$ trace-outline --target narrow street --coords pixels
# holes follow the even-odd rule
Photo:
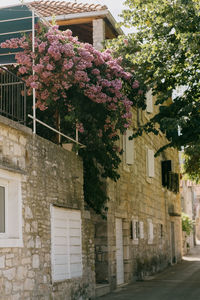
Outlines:
[[[142,282],[136,282],[130,285],[125,286],[120,288],[116,291],[108,295],[99,298],[97,299],[110,300],[175,300],[200,300],[200,246],[196,246],[191,252],[188,256],[184,257],[182,262],[169,268],[163,272],[149,279]]]

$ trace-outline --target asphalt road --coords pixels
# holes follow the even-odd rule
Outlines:
[[[189,256],[184,257],[182,262],[169,268],[153,277],[149,279],[142,282],[136,282],[118,289],[118,290],[105,296],[98,298],[100,300],[200,300],[200,246],[196,246],[191,252]]]

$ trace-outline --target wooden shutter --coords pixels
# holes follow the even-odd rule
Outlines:
[[[133,152],[134,148],[134,142],[133,140],[129,140],[129,137],[132,136],[133,132],[133,131],[128,129],[127,128],[126,133],[124,136],[124,146],[125,156],[126,164],[133,164],[134,162],[134,156]]]
[[[162,174],[162,184],[163,186],[167,186],[168,188],[169,184],[169,171],[170,173],[172,169],[172,165],[171,160],[165,160],[167,161],[163,161],[161,162]]]
[[[153,177],[155,176],[155,172],[154,167],[155,169],[154,162],[154,151],[149,149],[147,149],[147,174],[149,177]]]
[[[149,113],[153,113],[153,102],[152,89],[150,89],[146,94],[146,111]]]
[[[52,277],[53,281],[59,281],[83,275],[82,274],[82,259],[81,236],[81,216],[80,211],[74,211],[63,208],[56,207],[52,207],[52,227],[51,231],[52,243]]]

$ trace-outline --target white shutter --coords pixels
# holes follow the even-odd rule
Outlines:
[[[74,212],[70,214],[69,219],[69,229],[70,249],[70,264],[71,278],[77,277],[82,275],[82,256],[81,237],[81,217],[80,212]]]
[[[69,263],[70,259],[69,246],[69,242],[68,235],[69,237],[68,220],[68,213],[65,209],[56,207],[52,207],[52,226],[51,230],[52,238],[52,277],[53,281],[65,280],[66,279],[70,278],[70,265]]]
[[[153,113],[153,102],[152,89],[150,89],[146,94],[146,111],[149,113]]]
[[[139,223],[140,233],[140,238],[143,239],[144,237],[144,224],[141,220]]]
[[[134,162],[134,156],[133,158],[134,152],[133,154],[134,146],[134,140],[129,140],[129,137],[132,136],[133,132],[132,130],[128,129],[127,128],[126,133],[124,138],[125,148],[124,146],[125,150],[124,148],[125,154],[126,164],[133,164]]]
[[[150,177],[154,177],[155,175],[154,157],[154,151],[149,149],[147,149],[147,175]]]
[[[53,205],[52,210],[51,234],[52,244],[52,277],[53,281],[59,281],[83,275],[82,274],[82,258],[81,235],[81,215],[79,211],[74,211],[63,208],[55,207]]]
[[[151,220],[148,220],[148,244],[152,244],[153,242],[154,236],[153,231],[154,227],[153,229],[153,224]]]
[[[138,239],[136,237],[136,221],[134,220],[132,220],[132,234],[133,240],[134,240]]]

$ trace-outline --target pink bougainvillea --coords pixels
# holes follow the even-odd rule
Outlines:
[[[32,53],[31,41],[29,38],[13,39],[7,41],[1,44],[1,48],[16,48],[20,47],[25,50],[16,54],[16,59],[19,65],[19,72],[26,82],[28,89],[28,94],[32,94],[32,89],[36,88],[37,107],[44,109],[48,107],[48,103],[52,101],[58,101],[62,98],[66,99],[68,95],[68,91],[72,86],[76,86],[82,93],[94,102],[105,105],[108,111],[118,111],[121,116],[124,128],[127,128],[131,122],[131,110],[132,102],[126,96],[123,90],[123,83],[132,80],[132,75],[124,70],[120,64],[122,59],[113,59],[110,49],[103,52],[98,51],[90,44],[78,42],[77,38],[73,38],[71,30],[64,31],[60,31],[57,26],[52,26],[45,34],[37,36],[35,42],[35,53]],[[133,88],[138,88],[138,81],[133,81]],[[32,70],[35,70],[35,76],[32,75]]]
[[[120,137],[120,133],[124,133],[131,123],[132,119],[131,109],[133,105],[138,106],[137,98],[141,93],[141,89],[135,76],[126,71],[121,64],[123,60],[119,57],[114,59],[110,50],[106,50],[102,52],[98,51],[91,45],[87,43],[81,43],[73,36],[70,30],[60,32],[57,26],[53,26],[49,28],[38,26],[35,43],[35,53],[32,52],[32,40],[29,36],[18,39],[12,39],[1,44],[1,47],[8,48],[16,48],[20,47],[24,50],[15,55],[18,65],[18,71],[21,77],[25,80],[27,87],[28,95],[31,95],[34,87],[36,92],[37,106],[42,112],[37,112],[48,122],[52,122],[56,127],[59,118],[59,128],[68,135],[74,134],[77,129],[79,132],[79,141],[87,147],[79,149],[79,154],[83,159],[84,171],[84,194],[85,200],[97,213],[101,213],[108,199],[106,193],[102,187],[101,177],[110,178],[116,181],[119,177],[117,170],[121,160],[120,156],[121,152],[116,142]],[[45,132],[42,136],[46,137]]]

